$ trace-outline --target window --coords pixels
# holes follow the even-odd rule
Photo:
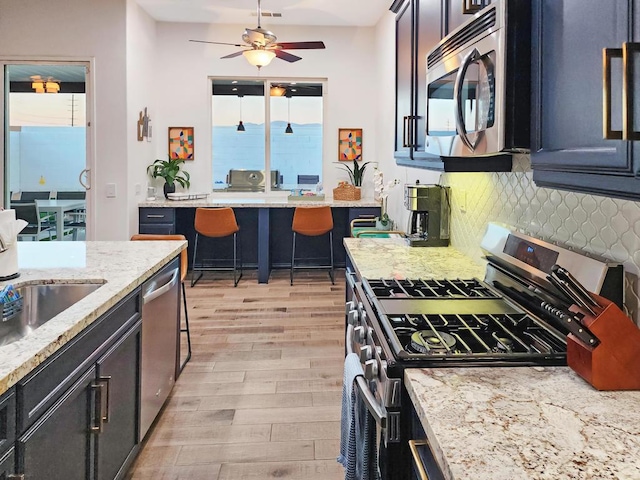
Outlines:
[[[215,191],[265,192],[274,191],[288,191],[302,184],[316,183],[322,179],[322,141],[323,91],[322,82],[239,79],[213,79],[212,98],[212,147],[213,187]]]

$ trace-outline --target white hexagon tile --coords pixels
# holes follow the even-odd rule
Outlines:
[[[536,187],[533,181],[528,155],[515,155],[513,172],[507,173],[447,173],[442,176],[442,183],[451,187],[452,212],[451,217],[452,245],[478,261],[483,257],[479,246],[488,222],[495,221],[508,224],[527,234],[562,244],[567,247],[597,255],[623,264],[625,269],[625,310],[640,325],[640,236],[640,203],[605,197]],[[462,201],[466,203],[466,210],[461,211]]]

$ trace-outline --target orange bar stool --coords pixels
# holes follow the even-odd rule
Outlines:
[[[185,317],[185,328],[180,329],[180,333],[186,333],[187,336],[188,352],[187,356],[180,367],[180,372],[183,370],[186,364],[191,359],[191,344],[189,324],[187,303],[185,287],[185,283],[188,267],[188,262],[187,249],[181,250],[180,259],[180,268],[181,280],[182,294]],[[131,237],[131,241],[186,240],[185,236],[177,234],[173,235],[149,234],[136,234]]]
[[[296,207],[294,213],[292,224],[293,241],[290,276],[290,284],[293,285],[294,269],[319,268],[329,268],[329,274],[332,284],[334,284],[334,275],[333,238],[332,234],[333,226],[333,220],[330,206],[320,206],[316,207]],[[299,267],[295,266],[296,236],[299,234],[304,236],[315,237],[325,235],[329,233],[330,261],[330,265],[310,266],[305,266]]]
[[[196,208],[194,224],[196,232],[193,255],[191,287],[193,287],[202,276],[204,271],[226,271],[233,270],[234,286],[235,288],[242,277],[242,265],[239,253],[238,242],[238,235],[239,229],[233,209],[229,207],[222,208]],[[206,266],[203,260],[200,266],[196,266],[196,262],[198,250],[198,240],[200,235],[211,238],[218,238],[227,237],[233,234],[233,268],[225,268]],[[195,277],[196,272],[200,272],[196,279]],[[214,259],[207,259],[211,261]]]

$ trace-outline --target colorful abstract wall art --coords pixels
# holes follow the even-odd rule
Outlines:
[[[339,128],[339,135],[338,145],[339,153],[339,161],[345,161],[362,160],[362,128]]]
[[[194,160],[194,127],[168,127],[168,140],[169,156],[174,159],[177,158],[187,160]]]

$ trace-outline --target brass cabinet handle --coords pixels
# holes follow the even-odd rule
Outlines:
[[[102,419],[104,423],[109,423],[110,411],[110,386],[111,376],[102,376],[98,378],[98,382],[104,386],[106,390],[105,396],[104,415],[101,410]]]
[[[634,121],[634,55],[640,54],[640,43],[627,42],[623,44],[622,52],[623,68],[623,89],[622,93],[623,105],[623,125],[622,138],[625,140],[640,140],[640,132],[634,130],[633,119]]]
[[[611,121],[611,110],[612,106],[611,91],[611,58],[623,58],[623,49],[605,48],[603,51],[603,134],[605,139],[610,140],[619,140],[623,138],[623,132],[620,130],[612,130]],[[623,99],[625,95],[623,91]]]
[[[103,432],[103,408],[102,404],[103,392],[103,386],[101,383],[91,384],[91,389],[94,393],[94,415],[97,425],[92,425],[89,430],[93,433],[98,433],[98,434]]]
[[[409,446],[415,463],[418,469],[418,472],[420,476],[420,480],[430,480],[425,470],[417,448],[419,446],[429,446],[428,442],[425,440],[418,440],[420,441],[413,440],[409,440]]]

